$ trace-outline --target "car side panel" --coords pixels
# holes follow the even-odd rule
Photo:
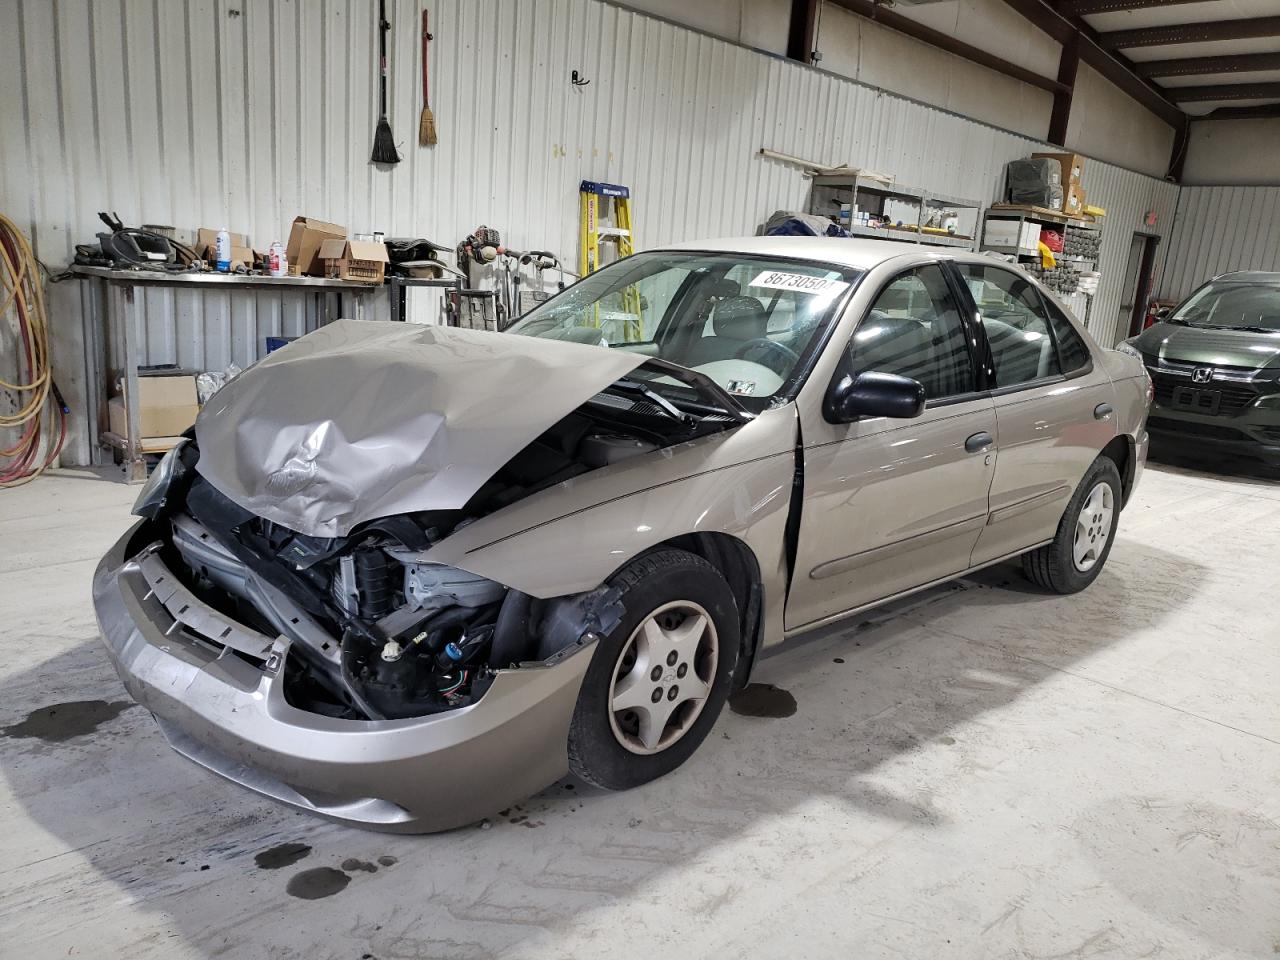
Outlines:
[[[797,561],[787,608],[787,629],[793,630],[928,582],[963,572],[988,512],[988,490],[998,456],[994,447],[971,453],[964,448],[966,439],[983,431],[995,435],[996,422],[989,396],[932,409],[916,420],[867,419],[847,425],[815,424],[806,436],[804,475],[804,501]]]
[[[787,579],[785,533],[794,478],[797,419],[793,404],[767,411],[736,431],[626,460],[540,492],[501,511],[467,525],[424,553],[421,560],[453,565],[542,599],[593,590],[633,557],[658,544],[689,533],[721,533],[740,539],[752,551],[760,571],[764,600],[764,636],[768,643],[782,638],[782,611]]]
[[[971,563],[977,565],[1053,538],[1065,507],[1091,462],[1116,434],[1115,392],[1105,372],[1096,363],[1087,375],[995,396],[999,456],[990,494],[990,515],[973,552]],[[1096,419],[1094,411],[1102,404],[1110,404],[1114,410],[1108,419]]]

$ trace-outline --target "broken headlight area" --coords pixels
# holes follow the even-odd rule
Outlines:
[[[292,706],[324,715],[357,719],[387,719],[422,716],[466,706],[482,697],[498,670],[547,659],[594,633],[607,632],[622,616],[615,592],[605,587],[587,594],[542,601],[460,569],[419,559],[430,547],[464,523],[592,466],[572,456],[583,448],[594,461],[600,448],[624,443],[569,424],[570,437],[550,431],[509,463],[461,510],[397,515],[362,523],[346,537],[324,538],[303,535],[243,510],[192,469],[199,450],[190,440],[147,498],[149,524],[140,544],[159,544],[158,556],[185,588],[179,604],[189,595],[216,613],[267,637],[283,636],[291,642],[282,668],[285,697]],[[266,657],[230,643],[231,635],[202,635],[183,607],[169,612],[195,640],[224,648],[226,654],[259,663]],[[634,450],[650,448],[643,440],[628,439]]]

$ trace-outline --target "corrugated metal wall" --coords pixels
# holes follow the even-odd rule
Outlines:
[[[1098,295],[1094,298],[1090,311],[1089,330],[1105,346],[1113,345],[1127,334],[1129,319],[1119,317],[1120,305],[1124,297],[1126,259],[1134,232],[1156,233],[1167,240],[1177,204],[1179,189],[1177,185],[1137,174],[1101,162],[1089,161],[1084,168],[1083,182],[1088,202],[1106,208],[1108,212],[1103,226],[1098,268],[1102,274]],[[1145,227],[1145,219],[1148,212],[1156,213],[1156,227]]]
[[[1157,284],[1161,299],[1182,299],[1201,283],[1216,275],[1233,270],[1280,270],[1280,187],[1273,186],[1212,186],[1182,188],[1175,223]]]
[[[246,232],[258,248],[285,237],[292,217],[301,213],[345,224],[353,231],[421,235],[452,245],[480,222],[499,227],[514,247],[551,249],[573,258],[577,240],[577,184],[583,177],[625,183],[635,191],[634,214],[640,247],[698,237],[750,233],[775,209],[802,206],[808,185],[795,168],[758,158],[758,147],[890,172],[905,183],[984,200],[998,196],[1004,163],[1043,145],[849,81],[593,0],[430,0],[432,83],[440,146],[418,148],[420,9],[417,0],[392,0],[391,122],[406,160],[390,170],[368,164],[377,111],[375,10],[372,0],[0,0],[0,207],[28,226],[46,263],[62,263],[97,230],[96,210],[113,209],[128,222],[219,227]],[[1101,340],[1111,342],[1128,237],[1148,208],[1170,223],[1177,188],[1151,178],[1093,161],[1084,174],[1089,199],[1108,208],[1102,284],[1089,324]],[[148,362],[239,357],[226,307],[147,313]],[[591,83],[577,88],[568,81],[575,69]]]

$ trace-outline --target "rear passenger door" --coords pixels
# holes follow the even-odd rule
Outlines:
[[[905,271],[886,283],[844,348],[836,377],[871,371],[907,376],[924,384],[927,406],[919,419],[865,417],[852,423],[832,424],[817,416],[803,425],[803,500],[796,565],[786,606],[786,629],[803,627],[918,586],[962,572],[986,520],[988,491],[996,460],[994,407],[974,362],[973,341],[981,337],[957,290],[940,264],[932,263]]]
[[[973,565],[1010,555],[1052,538],[1066,505],[1089,464],[1115,435],[1115,425],[1106,408],[1111,392],[1110,380],[1100,366],[1094,364],[1087,344],[1064,313],[1025,278],[997,264],[956,263],[958,271],[976,307],[991,351],[995,377],[994,400],[1000,451],[990,492],[990,515],[972,554]]]

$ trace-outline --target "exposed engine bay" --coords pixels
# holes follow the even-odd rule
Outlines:
[[[308,536],[241,508],[195,469],[200,455],[196,439],[188,439],[169,457],[157,496],[143,495],[135,511],[151,521],[150,539],[160,542],[160,557],[186,589],[204,604],[267,637],[284,636],[291,642],[282,669],[286,699],[294,707],[329,716],[352,719],[391,719],[427,715],[474,704],[489,687],[497,670],[549,659],[594,633],[607,633],[623,615],[617,592],[605,587],[574,596],[540,600],[455,567],[423,561],[421,555],[458,528],[553,485],[622,460],[734,426],[741,420],[703,409],[696,413],[683,412],[634,381],[622,380],[559,420],[502,466],[460,509],[411,512],[359,522],[345,537]],[[223,653],[260,660],[265,653],[232,646],[231,638],[196,636],[192,639],[223,646]]]

